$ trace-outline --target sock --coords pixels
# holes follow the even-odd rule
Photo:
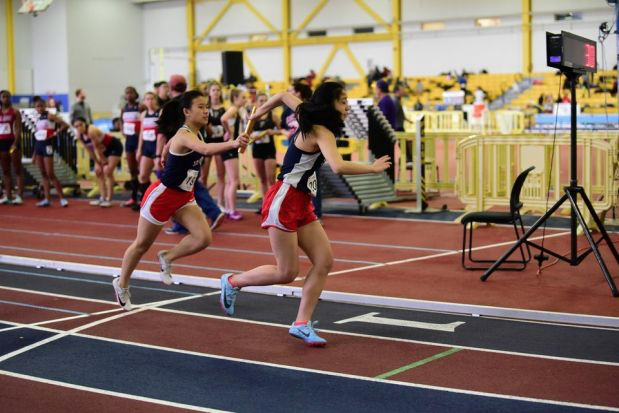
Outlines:
[[[227,280],[230,285],[234,288],[238,288],[238,287],[234,281],[232,279],[233,276],[229,276]]]
[[[147,183],[141,183],[139,184],[140,188],[139,189],[139,194],[138,200],[141,201],[146,191],[150,185],[150,182],[145,182]]]
[[[132,191],[131,195],[131,199],[137,201],[137,195],[139,184],[138,180],[136,179],[131,179],[130,183],[131,187],[131,191]]]
[[[309,322],[307,321],[295,321],[293,325],[296,326],[305,325]]]

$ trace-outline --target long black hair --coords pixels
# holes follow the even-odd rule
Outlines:
[[[325,82],[316,89],[309,100],[298,105],[296,112],[300,130],[303,136],[311,132],[314,125],[322,125],[331,131],[336,137],[340,135],[344,124],[341,113],[335,109],[334,102],[339,99],[345,88],[340,83],[334,82]]]
[[[203,93],[198,90],[190,90],[175,98],[166,103],[163,107],[158,120],[157,123],[159,130],[168,140],[172,138],[185,121],[185,116],[182,109],[190,109],[192,105],[193,100],[199,97],[204,97]]]

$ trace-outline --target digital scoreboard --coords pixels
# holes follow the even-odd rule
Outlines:
[[[583,73],[586,72],[595,72],[597,68],[596,42],[573,34],[562,30],[561,34],[546,33],[547,59],[547,65],[562,70],[566,70]]]

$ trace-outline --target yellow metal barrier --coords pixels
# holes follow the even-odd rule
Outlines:
[[[557,136],[553,152],[553,137],[548,135],[473,136],[461,140],[457,146],[457,180],[456,191],[461,202],[466,205],[466,210],[485,210],[497,206],[508,206],[512,184],[518,173],[530,166],[537,167],[530,174],[524,186],[521,199],[526,209],[544,212],[547,204],[546,196],[549,183],[551,190],[548,206],[554,204],[563,194],[563,187],[569,185],[570,149],[570,138],[568,134]],[[580,133],[578,139],[578,181],[589,196],[596,211],[600,212],[605,211],[612,207],[616,200],[618,187],[614,177],[619,153],[619,137],[601,133]],[[562,212],[567,213],[570,208],[565,208]],[[553,163],[550,176],[551,159]]]
[[[469,113],[465,120],[465,112],[461,111],[444,111],[440,112],[428,111],[406,111],[406,117],[414,121],[407,123],[406,131],[414,132],[417,117],[422,114],[425,116],[425,127],[426,133],[454,133],[477,134],[516,134],[524,132],[525,124],[525,114],[520,111],[498,110],[500,111],[486,111],[478,119]]]

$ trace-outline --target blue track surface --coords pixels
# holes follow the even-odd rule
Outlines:
[[[405,411],[428,412],[456,411],[461,412],[573,412],[590,410],[571,407],[418,388],[407,386],[255,364],[168,351],[81,337],[67,336],[0,363],[0,369],[27,375],[101,389],[198,406],[242,412],[258,411],[263,412],[315,411],[326,412]],[[0,345],[4,354],[49,336],[53,333],[24,328],[0,333]]]

